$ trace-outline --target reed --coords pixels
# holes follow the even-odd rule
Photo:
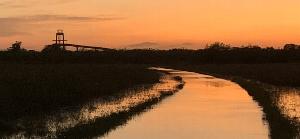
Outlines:
[[[273,94],[265,88],[266,84],[270,84],[278,86],[285,86],[300,87],[300,64],[286,63],[277,63],[275,64],[216,64],[194,65],[181,65],[173,66],[173,68],[184,70],[192,71],[204,74],[207,74],[226,79],[231,80],[237,83],[246,90],[250,96],[252,96],[255,101],[262,107],[265,114],[265,119],[268,121],[270,129],[270,137],[275,139],[288,138],[299,138],[300,134],[300,126],[292,120],[283,115],[281,111],[275,104],[278,99],[275,99]]]
[[[122,90],[148,84],[150,85],[159,82],[161,74],[148,69],[146,65],[127,65],[123,64],[115,65],[85,64],[1,64],[0,67],[0,116],[0,133],[17,129],[14,125],[18,119],[29,117],[32,118],[54,112],[64,107],[74,107],[82,105],[94,99],[99,98],[106,100],[113,97],[122,97]]]

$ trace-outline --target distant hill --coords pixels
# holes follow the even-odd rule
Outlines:
[[[142,43],[132,44],[125,47],[128,49],[147,49],[148,48],[157,49],[161,48],[161,45],[157,43],[153,42],[140,42]]]
[[[186,42],[188,43],[184,43],[178,44],[168,45],[164,45],[154,42],[142,42],[140,43],[132,44],[125,47],[125,48],[130,49],[149,49],[147,48],[156,49],[164,49],[162,50],[172,49],[179,48],[192,49],[198,47],[194,44]]]

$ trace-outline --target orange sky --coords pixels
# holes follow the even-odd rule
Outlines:
[[[160,47],[178,47],[199,48],[205,44],[220,41],[236,45],[258,44],[264,46],[272,46],[279,47],[286,43],[300,43],[300,13],[300,0],[159,0],[56,0],[0,0],[0,49],[7,48],[10,44],[16,40],[23,41],[24,47],[31,49],[41,49],[52,40],[57,29],[64,29],[68,40],[72,43],[75,43],[108,47],[131,47],[128,45],[144,42],[149,42],[158,43]],[[181,45],[184,43],[189,45]]]

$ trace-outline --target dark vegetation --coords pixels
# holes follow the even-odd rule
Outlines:
[[[62,132],[58,134],[58,138],[71,138],[69,139],[78,138],[93,138],[105,135],[107,133],[110,131],[117,129],[120,125],[125,125],[128,120],[133,118],[135,116],[142,114],[142,112],[147,111],[145,110],[151,109],[152,106],[156,104],[162,100],[161,98],[154,98],[133,108],[129,109],[130,110],[111,114],[110,116],[107,116],[99,118],[94,121],[90,121],[89,123],[83,124],[80,125]]]
[[[108,63],[120,63],[143,64],[196,64],[223,63],[232,64],[241,63],[245,64],[264,63],[289,63],[300,62],[300,48],[298,45],[290,44],[285,45],[282,49],[275,49],[271,47],[267,48],[262,48],[252,45],[240,47],[231,47],[222,43],[216,43],[209,45],[204,49],[195,50],[183,49],[160,50],[148,49],[141,49],[127,50],[123,49],[119,50],[96,51],[78,51],[80,52],[65,51],[56,47],[50,48],[46,47],[42,52],[32,51],[4,51],[0,52],[0,62],[12,62],[35,63]]]
[[[126,89],[140,85],[159,83],[160,74],[154,71],[148,70],[146,66],[140,65],[108,65],[86,64],[0,64],[0,113],[0,131],[10,130],[15,130],[16,127],[9,127],[12,123],[21,118],[34,117],[55,111],[63,107],[77,106],[83,104],[96,98],[108,99],[112,97],[122,97],[121,90]]]
[[[216,75],[225,78],[229,77],[238,83],[247,90],[252,97],[263,107],[266,117],[270,124],[272,138],[291,138],[298,134],[295,129],[299,128],[294,125],[287,119],[282,116],[277,108],[271,102],[270,93],[261,88],[255,81],[259,81],[275,85],[300,87],[300,46],[292,44],[285,45],[282,49],[268,48],[261,48],[253,45],[240,47],[234,47],[221,43],[215,43],[208,46],[204,49],[195,50],[183,49],[162,50],[146,49],[122,50],[96,51],[83,51],[75,52],[62,50],[60,47],[46,48],[42,52],[32,51],[28,51],[16,45],[11,47],[8,51],[0,51],[0,88],[1,90],[0,119],[15,119],[19,117],[35,115],[39,113],[54,111],[57,107],[73,105],[86,102],[91,98],[109,96],[113,95],[120,90],[134,85],[157,82],[159,77],[157,73],[147,71],[144,67],[137,64],[146,64],[154,66],[163,66]],[[126,114],[120,117],[113,115],[122,120],[122,117],[131,117]],[[74,129],[74,133],[83,129],[83,128],[78,129]],[[0,128],[5,122],[0,120]],[[111,124],[110,120],[101,122]],[[250,82],[244,79],[251,79],[254,80]],[[123,66],[124,64],[136,64],[132,65]],[[67,135],[69,131],[61,135]]]
[[[63,131],[58,134],[58,138],[90,138],[101,137],[103,136],[110,131],[117,129],[120,125],[123,125],[127,123],[127,121],[138,115],[142,114],[143,112],[148,110],[152,108],[152,107],[160,102],[165,98],[168,97],[182,89],[184,85],[184,83],[181,77],[176,76],[174,79],[176,79],[179,83],[177,87],[173,90],[166,93],[163,91],[160,92],[162,95],[157,98],[153,98],[132,108],[127,111],[125,111],[114,113],[109,116],[99,118],[94,121],[90,121],[89,123],[83,124],[80,125],[70,129]]]
[[[242,78],[234,78],[233,81],[237,82],[240,86],[247,90],[247,91],[251,97],[252,96],[254,100],[258,102],[261,107],[262,107],[265,114],[265,118],[268,122],[270,131],[270,137],[273,139],[294,139],[299,138],[300,132],[300,125],[291,119],[287,118],[282,112],[274,103],[276,103],[274,99],[275,98],[272,98],[273,94],[269,94],[273,92],[266,91],[266,90],[263,86],[263,85],[257,82],[249,80],[246,80]]]
[[[210,64],[190,65],[186,65],[178,66],[177,64],[177,67],[184,67],[188,69],[186,70],[195,70],[199,72],[210,73],[231,76],[237,76],[245,78],[259,81],[279,86],[281,86],[300,87],[300,63],[267,63],[263,64]]]
[[[280,63],[282,64],[214,64],[192,65],[170,66],[178,69],[184,70],[213,75],[222,78],[228,79],[238,83],[242,87],[247,90],[250,96],[262,106],[264,112],[266,117],[265,117],[269,124],[271,135],[270,133],[271,138],[277,139],[292,138],[299,138],[300,134],[300,125],[292,119],[286,118],[280,110],[276,105],[276,97],[273,93],[266,89],[264,83],[267,83],[280,86],[294,86],[299,87],[300,70],[300,64],[286,64]]]

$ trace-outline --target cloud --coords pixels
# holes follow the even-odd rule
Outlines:
[[[15,29],[11,29],[7,28],[8,29],[3,29],[0,33],[0,37],[3,36],[1,37],[5,37],[17,35],[30,35],[30,33],[26,32],[19,31]]]
[[[6,6],[12,2],[6,1],[2,2],[1,1],[0,6]]]
[[[20,1],[16,0],[8,0],[0,2],[0,8],[20,8],[33,7],[37,6],[53,4],[56,5],[61,4],[59,5],[64,4],[72,3],[77,1],[79,0],[55,0],[49,1],[33,0],[24,0]]]
[[[76,16],[58,15],[33,15],[35,16],[30,16],[8,17],[4,17],[0,18],[0,22],[4,22],[17,23],[15,22],[22,23],[33,22],[50,21],[99,21],[116,20],[120,20],[124,18],[118,17],[104,17],[106,16],[100,17],[96,17],[80,16]]]
[[[14,1],[2,1],[4,2],[0,2],[0,8],[23,8],[28,6],[29,5],[24,3],[22,4],[17,3]]]
[[[79,16],[59,15],[34,15],[32,16],[28,16],[8,17],[0,17],[0,25],[2,29],[1,28],[0,36],[7,36],[20,35],[29,34],[29,31],[28,33],[24,32],[20,32],[19,30],[23,30],[25,31],[30,28],[34,26],[38,23],[40,24],[55,23],[72,23],[91,22],[100,22],[105,21],[120,20],[125,19],[121,17],[107,16],[104,15],[100,16],[94,16],[96,17],[90,16]]]

